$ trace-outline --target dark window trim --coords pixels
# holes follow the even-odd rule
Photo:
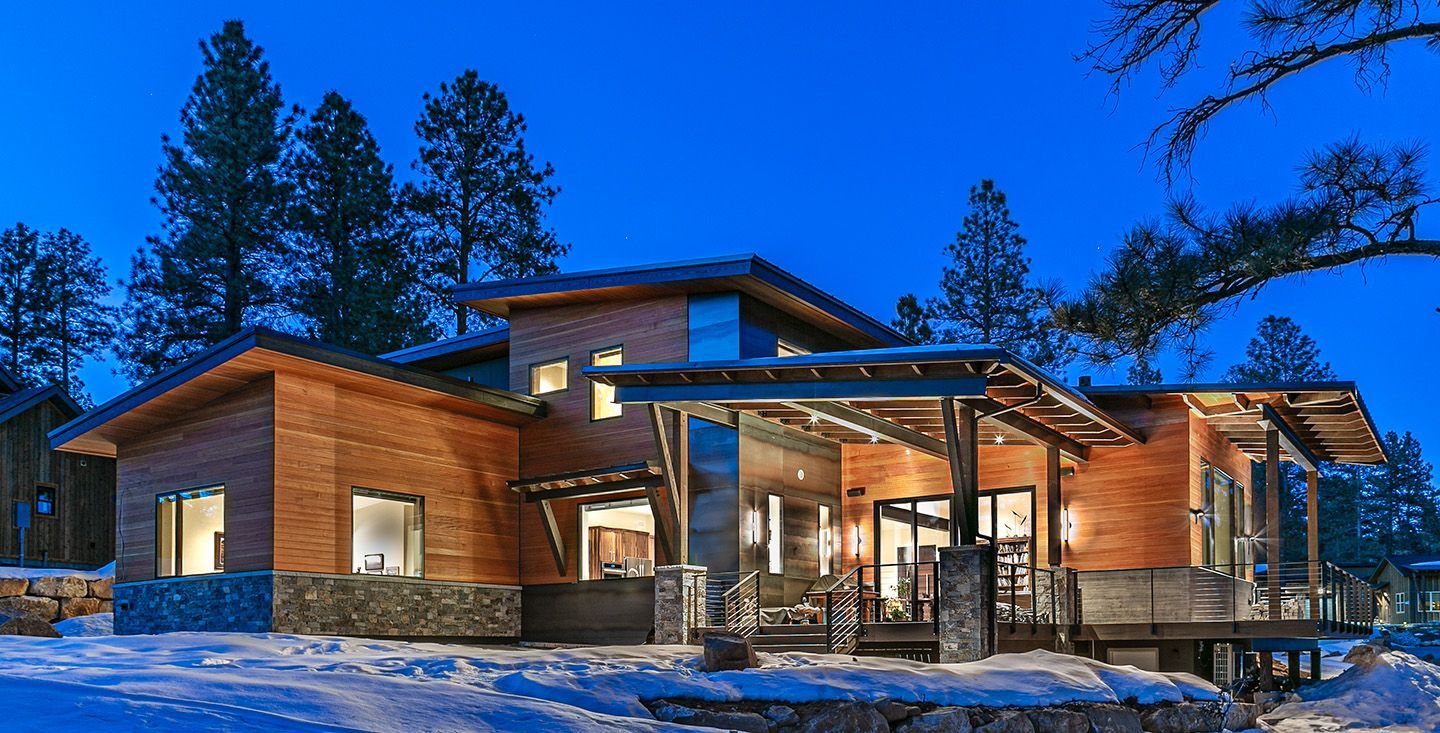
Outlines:
[[[577,500],[575,507],[576,517],[576,566],[575,577],[577,582],[587,582],[595,580],[603,580],[603,578],[582,578],[582,558],[581,547],[585,541],[583,524],[581,520],[585,507],[594,505],[621,502],[639,502],[651,510],[652,519],[657,525],[659,521],[654,515],[653,510],[648,503],[648,495],[642,495],[629,497],[619,496],[597,497],[584,500]],[[659,554],[660,548],[655,546],[655,555]],[[651,558],[652,562],[659,561],[657,557]],[[652,543],[656,539],[652,531]]]
[[[58,517],[59,488],[58,484],[47,482],[35,482],[34,489],[33,515],[39,517],[44,517],[52,519]],[[39,496],[41,488],[50,490],[51,496],[49,504],[50,508],[50,512],[41,512],[39,508],[41,503]]]
[[[595,391],[600,386],[598,382],[590,380],[589,401],[589,408],[590,422],[600,422],[617,419],[624,416],[624,406],[617,403],[620,410],[617,414],[605,417],[595,417]],[[614,351],[619,351],[621,355],[621,363],[624,364],[624,345],[621,343],[589,351],[589,365],[594,366],[595,357],[599,354]]]
[[[945,501],[953,497],[953,492],[913,497],[906,497],[872,501],[873,516],[871,529],[872,539],[871,545],[873,564],[881,565],[879,534],[881,505],[894,505],[912,502]],[[1033,572],[1037,565],[1036,549],[1037,545],[1037,533],[1034,528],[1038,513],[1036,485],[1019,485],[978,490],[980,497],[1016,493],[1029,492],[1031,498],[1030,505],[1032,527],[1029,545],[1029,566]],[[912,523],[911,532],[912,547],[918,540],[918,532]],[[992,533],[994,521],[994,504],[992,498]]]
[[[354,545],[354,498],[358,496],[402,502],[414,501],[419,517],[421,567],[419,576],[408,575],[392,576],[414,580],[424,580],[427,572],[425,559],[427,554],[425,519],[425,496],[368,487],[352,485],[351,490],[352,501],[350,506],[351,520],[351,533],[349,539],[350,560],[349,567],[355,568]],[[360,575],[351,570],[351,575]]]
[[[527,391],[530,396],[552,395],[568,392],[570,388],[569,355],[535,362],[528,365],[527,378]],[[537,368],[553,365],[562,362],[565,366],[565,387],[544,392],[535,392],[535,372]]]
[[[179,504],[185,498],[204,498],[202,497],[185,497],[181,495],[206,491],[217,491],[222,497],[222,508],[226,502],[223,497],[228,496],[225,483],[208,483],[182,489],[159,492],[154,495],[155,500],[153,557],[155,578],[177,578],[221,574],[225,570],[188,574],[183,573],[183,543],[177,541],[171,548],[175,572],[167,575],[162,575],[159,569],[161,542],[161,528],[159,520],[159,508],[164,497],[177,496],[175,519],[175,529],[171,536],[173,541],[182,536],[183,524],[183,513],[179,511]],[[228,512],[225,512],[227,518],[221,521],[223,528],[228,521]]]

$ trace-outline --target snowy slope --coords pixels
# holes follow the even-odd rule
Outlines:
[[[1440,730],[1440,668],[1407,653],[1363,644],[1354,648],[1345,658],[1351,666],[1337,677],[1302,689],[1298,701],[1287,703],[1261,718],[1265,729],[1282,733],[1345,731],[1361,731],[1428,732]]]
[[[695,647],[605,647],[569,650],[499,649],[305,636],[185,633],[153,636],[40,639],[0,636],[0,696],[17,730],[52,729],[65,723],[102,724],[107,731],[160,727],[288,730],[309,729],[378,730],[402,726],[411,730],[669,730],[651,719],[638,700],[662,697],[807,700],[891,698],[949,704],[1042,705],[1072,701],[1179,700],[1186,695],[1213,699],[1215,688],[1191,676],[1150,673],[1047,652],[1006,655],[967,665],[927,665],[888,659],[808,655],[762,655],[764,669],[710,674],[698,672]]]

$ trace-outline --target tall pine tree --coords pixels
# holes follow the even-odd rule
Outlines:
[[[544,223],[544,212],[559,190],[549,182],[554,173],[550,164],[537,164],[525,146],[525,118],[511,110],[502,90],[480,79],[475,71],[468,69],[451,83],[442,83],[437,94],[425,96],[425,108],[414,128],[422,143],[414,168],[421,176],[419,182],[406,186],[404,196],[417,229],[423,255],[422,270],[437,312],[452,317],[456,334],[467,332],[473,313],[448,299],[453,285],[496,278],[514,278],[555,272],[557,259],[569,250]]]
[[[133,260],[124,309],[124,337],[118,342],[123,371],[137,381],[166,369],[251,324],[264,321],[277,313],[285,221],[291,191],[280,170],[294,118],[284,110],[279,86],[273,82],[261,48],[246,37],[241,21],[227,21],[220,32],[200,44],[204,66],[180,115],[183,131],[178,145],[166,137],[162,148],[165,160],[156,182],[156,203],[164,218],[165,235],[150,239],[150,252],[141,250]]]
[[[1370,559],[1377,560],[1382,556],[1397,553],[1433,552],[1440,538],[1432,534],[1434,527],[1432,519],[1440,502],[1440,495],[1433,483],[1433,466],[1424,459],[1420,443],[1408,431],[1402,436],[1391,430],[1383,437],[1388,461],[1371,469],[1362,497],[1362,523],[1367,535],[1374,538],[1374,550]]]
[[[46,380],[62,386],[83,405],[89,407],[90,401],[78,372],[87,361],[99,358],[112,344],[116,330],[116,309],[104,303],[111,291],[106,268],[82,236],[63,229],[43,236],[36,274],[41,285],[39,298],[42,308],[37,344],[39,353],[39,368]]]
[[[907,294],[900,297],[896,306],[896,316],[892,321],[892,326],[899,332],[918,344],[930,344],[936,342],[936,337],[933,329],[930,324],[924,307],[915,294]]]
[[[41,233],[21,222],[0,233],[0,359],[6,369],[27,385],[39,384],[41,380],[39,334],[42,328],[41,286],[37,274],[39,264]]]
[[[434,338],[436,329],[429,325],[414,261],[410,260],[410,238],[396,213],[392,169],[380,159],[379,147],[363,118],[341,94],[328,92],[297,137],[300,144],[291,165],[295,187],[294,230],[295,280],[290,290],[291,309],[300,317],[311,338],[375,355]]]
[[[971,188],[968,201],[970,209],[956,238],[944,251],[951,261],[943,270],[940,297],[926,300],[924,319],[939,339],[946,342],[994,344],[1011,350],[1045,368],[1059,369],[1071,360],[1068,336],[1051,326],[1047,307],[1048,291],[1029,282],[1030,259],[1023,254],[1026,241],[1019,233],[1019,226],[1012,218],[1003,192],[988,178]],[[897,305],[898,322],[903,319],[915,320],[916,296],[907,293]],[[919,326],[899,325],[918,331]]]

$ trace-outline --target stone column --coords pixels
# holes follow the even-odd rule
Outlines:
[[[964,545],[939,549],[939,583],[938,614],[939,660],[942,664],[975,661],[993,655],[995,650],[995,551],[992,545]]]
[[[1050,568],[1054,581],[1055,615],[1053,621],[1055,628],[1055,651],[1060,653],[1074,654],[1075,650],[1072,634],[1073,628],[1078,622],[1078,595],[1077,580],[1074,569],[1055,566]]]
[[[697,643],[698,639],[692,639],[693,628],[704,623],[703,614],[703,598],[706,567],[687,565],[658,566],[655,570],[654,632],[654,644],[688,644]]]

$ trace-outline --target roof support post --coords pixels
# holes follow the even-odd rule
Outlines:
[[[1265,429],[1266,524],[1266,543],[1268,618],[1273,621],[1282,619],[1281,576],[1281,535],[1280,496],[1283,489],[1280,462],[1280,433],[1274,424]]]
[[[1321,600],[1319,596],[1320,581],[1318,476],[1318,471],[1313,469],[1306,472],[1307,490],[1307,560],[1309,584],[1308,591],[1311,620],[1318,620],[1321,616]],[[1319,680],[1318,673],[1314,678]]]
[[[1060,449],[1056,446],[1048,444],[1045,448],[1046,456],[1046,489],[1047,545],[1047,559],[1049,567],[1059,567],[1062,563],[1062,515],[1062,500],[1060,468]]]
[[[563,539],[550,501],[544,500],[537,503],[541,514],[542,524],[559,575],[563,576],[567,575],[567,567],[566,556]]]
[[[681,563],[679,546],[671,532],[680,533],[678,494],[676,483],[680,472],[677,468],[665,428],[661,406],[653,403],[647,406],[665,490],[663,497],[658,486],[646,486],[646,493],[655,521],[656,539],[665,550],[669,564]]]
[[[968,405],[958,404],[953,398],[944,398],[940,402],[945,431],[949,465],[952,484],[951,511],[951,546],[977,545],[978,521],[978,430],[976,411]]]

